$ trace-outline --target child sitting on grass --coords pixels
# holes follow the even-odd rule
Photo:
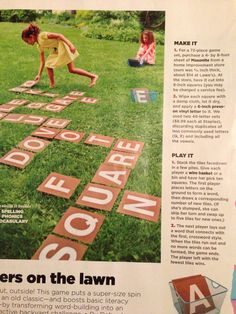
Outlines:
[[[136,59],[140,61],[141,65],[142,63],[151,64],[155,64],[155,41],[153,32],[148,30],[146,30],[142,32],[140,38],[140,42],[141,44],[136,56]]]
[[[66,38],[62,34],[45,32],[41,32],[38,26],[30,24],[27,28],[23,30],[22,34],[22,38],[27,44],[31,45],[38,44],[40,52],[40,64],[37,76],[34,78],[37,83],[40,79],[45,65],[50,82],[50,86],[52,89],[55,85],[54,76],[54,68],[61,67],[59,66],[67,65],[68,71],[71,73],[81,75],[90,78],[89,88],[95,85],[99,75],[94,74],[78,68],[75,68],[73,61],[79,56],[78,52],[72,43]],[[44,49],[51,49],[51,51],[45,63]]]

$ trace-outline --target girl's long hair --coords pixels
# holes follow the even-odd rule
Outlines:
[[[34,35],[37,36],[40,32],[40,30],[38,26],[31,23],[30,23],[28,27],[22,31],[22,39],[27,38],[31,37],[30,36],[30,35]]]
[[[140,42],[143,44],[145,44],[143,40],[143,37],[145,34],[148,38],[148,43],[149,45],[155,42],[155,40],[153,32],[149,30],[144,30],[141,34],[140,38]]]

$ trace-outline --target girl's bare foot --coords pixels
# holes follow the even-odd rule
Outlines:
[[[98,79],[98,75],[94,75],[93,79],[92,77],[91,79],[91,83],[90,81],[89,87],[93,87],[96,83],[96,82]]]
[[[52,84],[51,82],[49,86],[51,89],[55,87],[55,83]]]

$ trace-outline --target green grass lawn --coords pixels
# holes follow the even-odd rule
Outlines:
[[[100,78],[96,86],[92,89],[88,88],[89,79],[68,73],[66,66],[55,71],[56,87],[50,92],[56,92],[63,96],[73,90],[85,91],[86,95],[100,99],[97,105],[74,103],[60,113],[54,113],[22,107],[15,109],[14,113],[27,113],[70,119],[72,123],[66,128],[83,132],[88,136],[90,132],[120,138],[124,138],[145,142],[145,146],[137,163],[128,180],[125,190],[149,194],[161,197],[162,126],[163,80],[164,46],[157,46],[157,65],[140,68],[132,68],[127,66],[127,59],[134,56],[138,48],[138,44],[89,39],[82,37],[77,29],[66,27],[50,25],[43,25],[42,30],[62,33],[74,43],[80,54],[75,63],[78,67],[98,74]],[[55,140],[41,153],[37,154],[34,160],[24,170],[20,170],[0,164],[0,204],[27,204],[31,207],[25,211],[24,219],[29,219],[28,224],[19,225],[7,224],[0,224],[0,258],[19,259],[29,259],[56,225],[65,211],[70,206],[75,206],[75,202],[85,185],[90,182],[99,166],[104,160],[111,149],[95,146],[87,146],[82,143],[76,144]],[[89,247],[85,255],[84,260],[101,261],[115,261],[160,262],[161,224],[146,221],[116,213],[117,208],[124,192],[123,189],[116,202],[112,212],[96,211],[106,216],[105,221],[94,242]],[[16,98],[27,99],[31,101],[47,102],[51,100],[44,97],[27,95],[17,95],[7,90],[36,77],[39,61],[39,54],[37,48],[25,44],[21,39],[21,32],[25,24],[0,23],[0,52],[1,56],[0,75],[1,104]],[[56,172],[81,179],[81,182],[70,200],[66,200],[37,192],[35,188],[52,172]],[[0,156],[4,155],[37,128],[31,125],[16,124],[0,121]],[[159,91],[158,102],[145,105],[131,102],[129,93],[131,88],[142,88]],[[45,71],[38,87],[46,91],[49,83]]]

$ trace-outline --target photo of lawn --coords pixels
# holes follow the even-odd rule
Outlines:
[[[138,68],[128,66],[127,59],[135,57],[139,46],[139,34],[137,30],[137,40],[120,41],[123,38],[103,38],[97,35],[93,37],[85,23],[79,27],[70,24],[56,23],[52,20],[47,24],[43,18],[36,22],[42,31],[61,33],[73,43],[79,52],[79,56],[75,61],[75,66],[100,75],[97,84],[90,89],[88,78],[68,73],[67,66],[55,70],[56,88],[49,89],[49,82],[45,69],[40,82],[34,87],[63,96],[75,90],[84,91],[86,96],[98,99],[97,104],[84,104],[76,101],[61,112],[56,113],[19,106],[12,113],[30,114],[71,120],[67,129],[85,133],[83,140],[78,144],[53,140],[44,151],[36,155],[31,163],[23,170],[0,164],[0,209],[9,204],[25,207],[23,217],[29,222],[22,224],[0,223],[0,259],[30,259],[57,224],[66,210],[71,206],[89,210],[104,215],[105,220],[93,243],[89,247],[82,260],[93,261],[161,262],[161,214],[157,223],[117,213],[117,209],[125,190],[161,197],[162,145],[162,117],[164,62],[164,45],[157,41],[156,50],[156,64],[152,66],[145,66]],[[86,145],[82,143],[91,133],[122,139],[144,142],[144,147],[136,165],[129,176],[126,186],[121,191],[111,212],[102,211],[76,205],[77,198],[94,176],[99,166],[103,163],[111,148]],[[29,23],[1,21],[0,26],[0,44],[1,54],[0,77],[0,104],[4,104],[13,99],[25,99],[31,102],[51,102],[50,98],[37,95],[16,94],[8,90],[29,80],[33,80],[37,74],[39,63],[39,52],[36,46],[26,45],[21,38],[21,32]],[[80,179],[80,183],[69,200],[38,192],[37,188],[51,172],[55,172]],[[33,132],[38,126],[24,124],[12,123],[0,120],[0,158]],[[157,101],[144,104],[133,102],[129,93],[132,88],[143,88],[158,92]],[[86,37],[83,30],[87,31]],[[96,29],[102,28],[102,24]]]

